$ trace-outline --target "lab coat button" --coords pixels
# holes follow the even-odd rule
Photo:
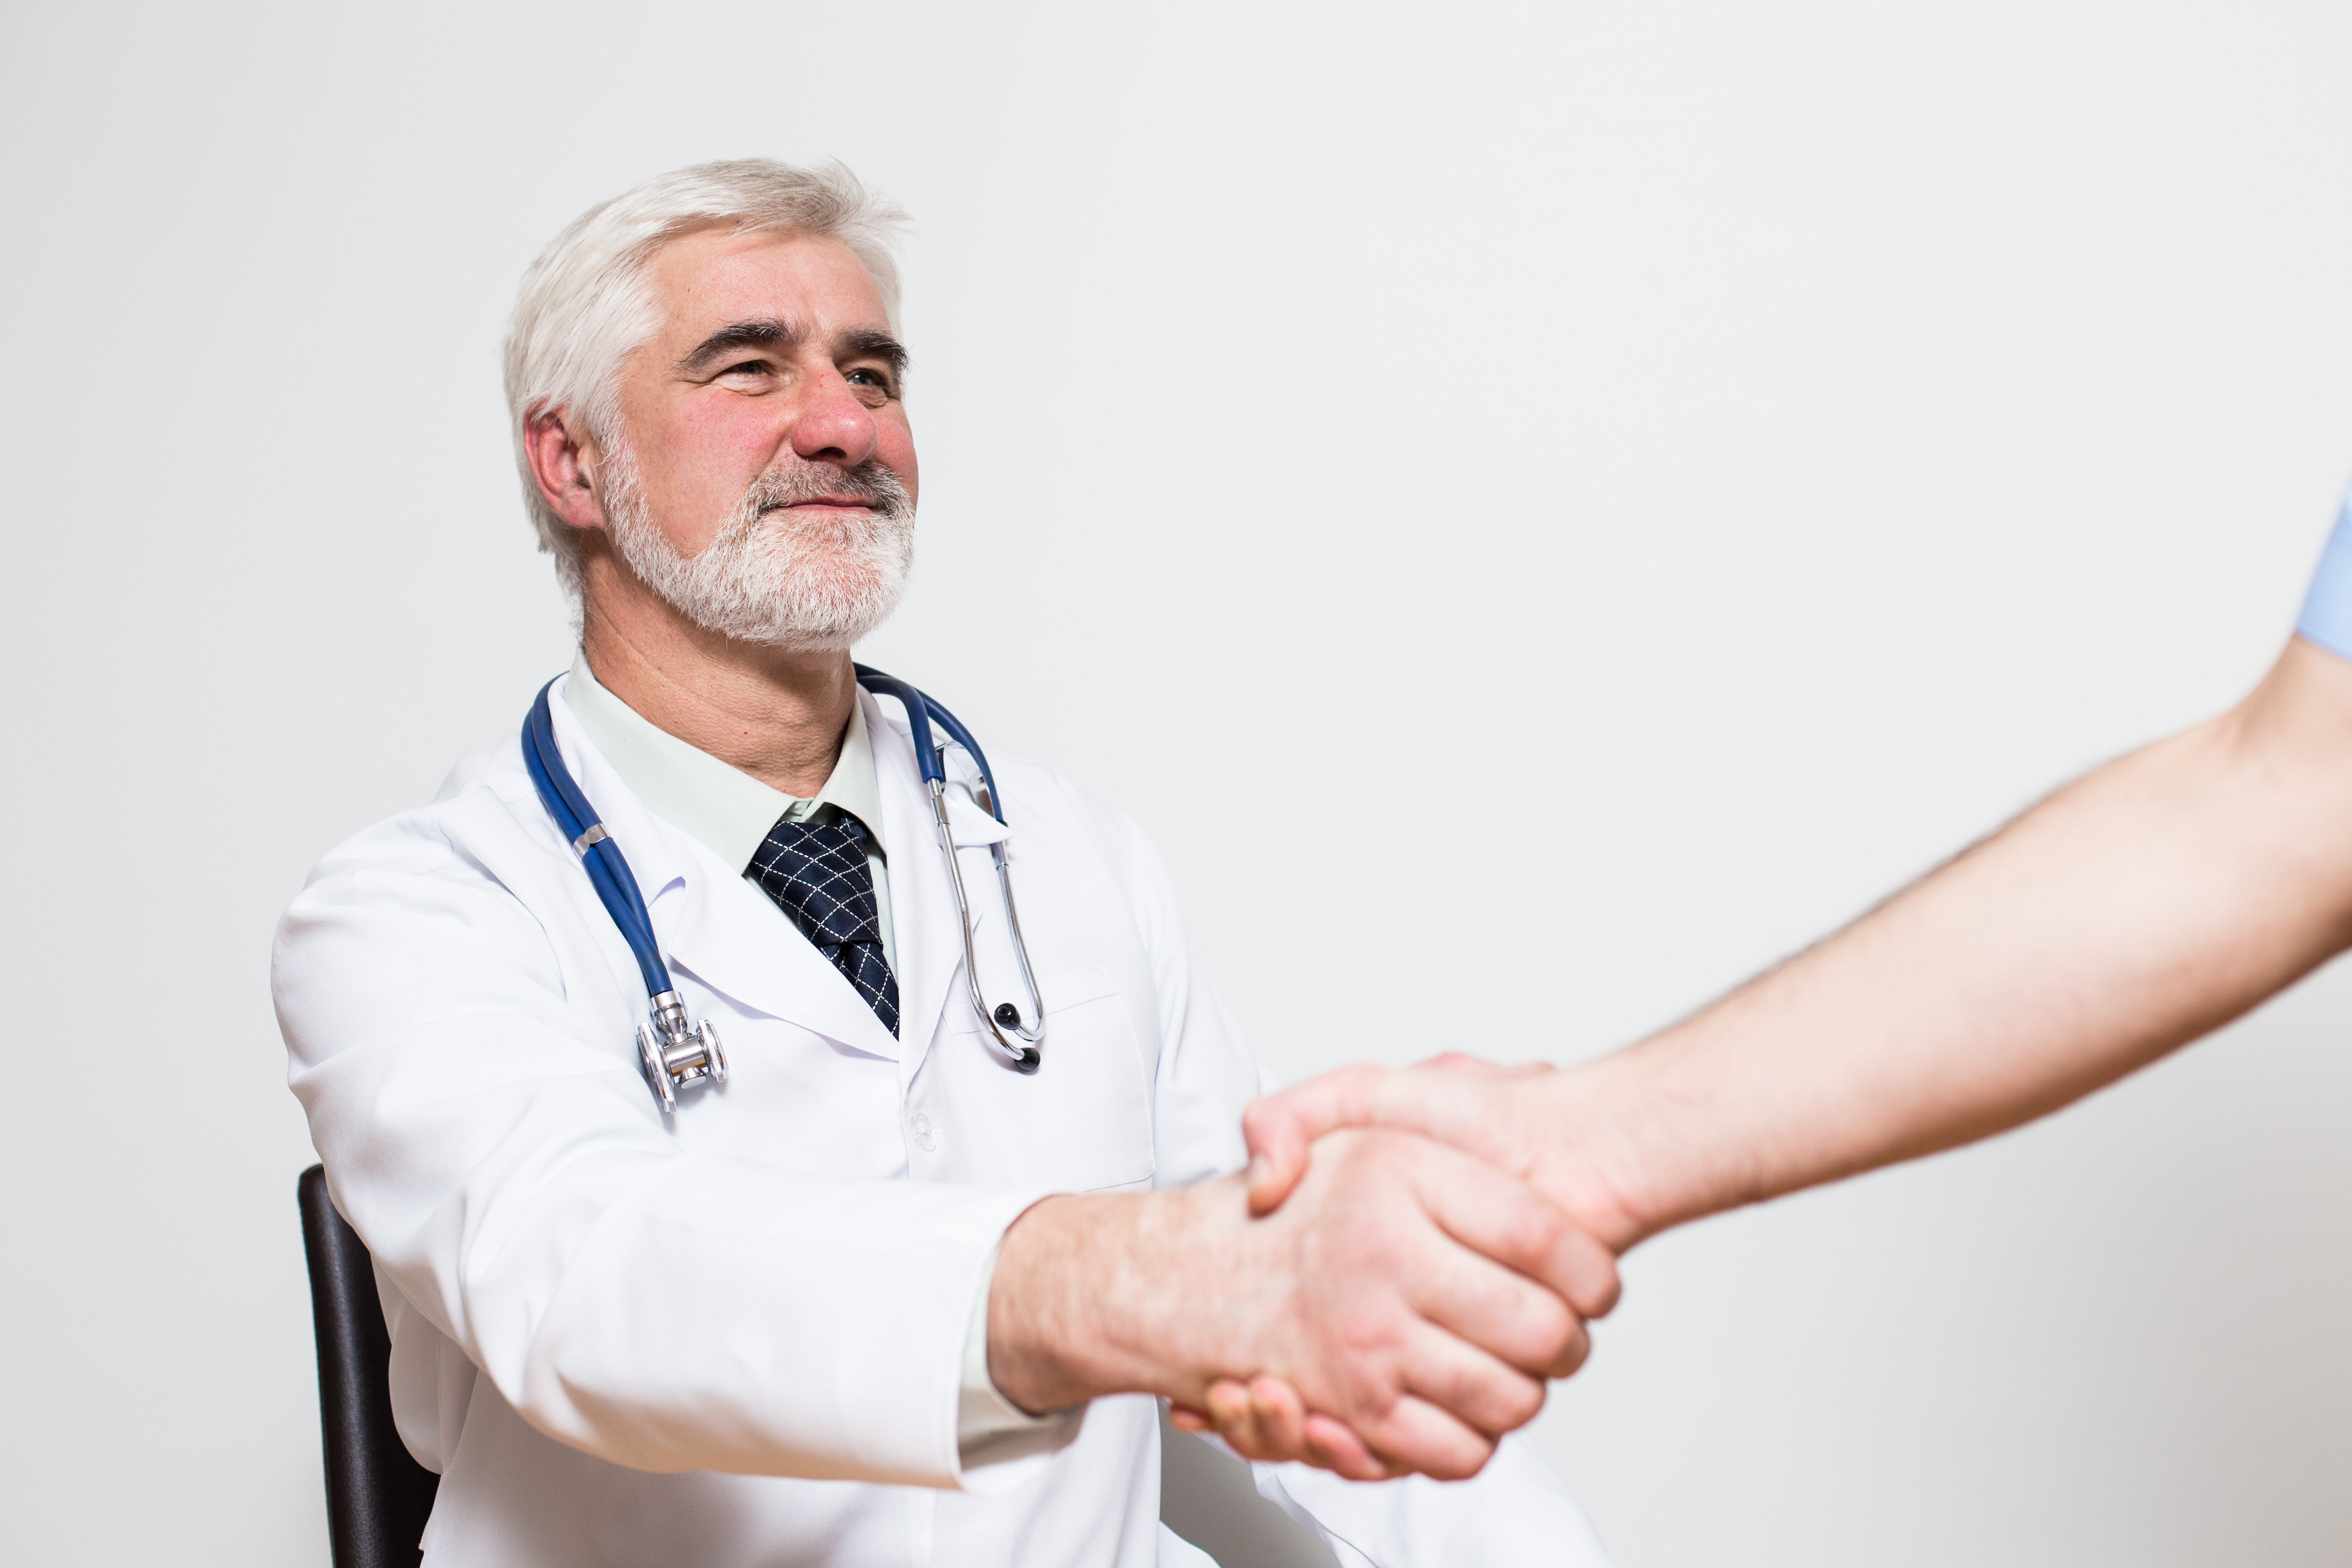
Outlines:
[[[919,1148],[926,1152],[934,1152],[937,1142],[932,1124],[927,1116],[918,1112],[911,1120],[909,1125],[914,1140]]]

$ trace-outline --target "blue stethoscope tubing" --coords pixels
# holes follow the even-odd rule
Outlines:
[[[521,745],[525,764],[541,799],[578,857],[600,900],[633,953],[649,994],[649,1020],[637,1026],[639,1068],[665,1115],[676,1113],[678,1090],[698,1082],[723,1086],[729,1069],[717,1029],[710,1019],[690,1022],[664,961],[634,875],[621,850],[562,761],[555,741],[549,701],[551,679],[539,693],[522,728]]]
[[[990,1007],[982,989],[970,901],[948,812],[943,742],[935,742],[930,726],[935,722],[970,756],[980,774],[987,809],[1000,826],[1010,826],[1003,812],[1003,799],[984,754],[969,730],[944,707],[912,686],[865,665],[852,666],[859,685],[872,692],[896,698],[906,710],[919,766],[931,803],[939,841],[950,871],[959,909],[969,999],[988,1039],[1015,1071],[1034,1074],[1041,1064],[1045,1009],[1029,959],[1011,882],[1006,845],[1001,837],[989,846],[1007,921],[1009,936],[1030,1005],[1027,1015],[1009,1000]]]
[[[595,893],[632,952],[648,993],[650,1024],[638,1026],[640,1067],[666,1114],[676,1112],[677,1090],[697,1082],[725,1083],[728,1068],[716,1028],[709,1019],[690,1024],[664,960],[645,903],[625,856],[563,762],[555,741],[550,706],[552,679],[539,691],[522,729],[520,751],[539,797],[579,858]],[[1023,938],[1003,840],[990,847],[1022,979],[1031,1005],[1027,1016],[1011,1001],[989,1007],[980,984],[970,904],[946,805],[945,742],[933,738],[934,723],[970,755],[981,776],[987,808],[998,824],[1007,826],[992,772],[971,733],[946,709],[915,688],[867,666],[854,666],[858,683],[869,691],[896,698],[906,710],[917,756],[959,905],[969,997],[991,1043],[1014,1070],[1033,1074],[1042,1062],[1044,1008]]]

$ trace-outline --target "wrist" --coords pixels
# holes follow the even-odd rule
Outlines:
[[[1032,1414],[1069,1408],[1103,1394],[1144,1391],[1198,1403],[1213,1373],[1181,1281],[1202,1278],[1210,1195],[1202,1187],[1176,1192],[1133,1194],[1074,1194],[1045,1199],[1025,1211],[1004,1234],[989,1294],[987,1371],[1003,1395]],[[1227,1194],[1237,1215],[1242,1205],[1237,1189]]]
[[[1536,1186],[1561,1205],[1588,1234],[1619,1254],[1679,1218],[1670,1194],[1677,1149],[1657,1095],[1654,1068],[1639,1051],[1627,1049],[1564,1069],[1541,1080],[1535,1121],[1546,1131],[1530,1177]]]
[[[1727,1094],[1738,1061],[1755,1055],[1757,1040],[1769,1037],[1769,1020],[1757,1017],[1750,997],[1736,997],[1662,1034],[1559,1074],[1550,1111],[1559,1132],[1549,1146],[1554,1157],[1574,1163],[1573,1191],[1550,1175],[1538,1181],[1593,1235],[1620,1252],[1651,1235],[1704,1215],[1768,1198],[1800,1183],[1775,1180],[1768,1160],[1778,1113],[1767,1099],[1776,1086],[1748,1072],[1748,1090]]]

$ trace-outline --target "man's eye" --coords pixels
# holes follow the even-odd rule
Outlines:
[[[720,374],[724,375],[764,375],[770,374],[770,366],[763,361],[750,361],[731,366]]]

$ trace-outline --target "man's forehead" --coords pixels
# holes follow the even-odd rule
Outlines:
[[[866,268],[845,242],[832,237],[771,232],[746,234],[709,229],[674,240],[650,259],[646,275],[662,309],[665,335],[698,334],[723,321],[762,318],[787,321],[827,335],[852,330],[888,331],[887,313]]]

